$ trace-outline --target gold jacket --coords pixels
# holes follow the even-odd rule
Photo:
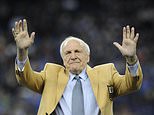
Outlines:
[[[101,114],[104,115],[113,115],[113,98],[122,95],[138,90],[141,86],[143,77],[141,68],[139,63],[139,65],[136,77],[132,77],[129,71],[127,65],[126,68],[125,75],[120,75],[112,63],[108,63],[108,64],[99,65],[92,68],[91,67],[87,65],[86,71],[90,80],[91,85],[98,105],[100,109]],[[51,63],[47,63],[42,71],[40,72],[33,71],[30,65],[29,58],[26,62],[25,66],[23,71],[19,71],[17,65],[15,65],[16,78],[17,78],[18,83],[29,88],[30,89],[41,94],[42,96],[39,108],[38,113],[37,115],[55,115],[54,111],[57,105],[60,100],[66,86],[69,79],[69,73],[63,66]]]

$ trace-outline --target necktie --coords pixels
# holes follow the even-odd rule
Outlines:
[[[82,86],[81,81],[79,76],[75,76],[76,83],[73,89],[72,98],[72,115],[84,115],[84,102],[83,97]]]

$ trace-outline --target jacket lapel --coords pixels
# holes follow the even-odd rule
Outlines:
[[[66,69],[61,69],[58,76],[57,90],[57,104],[61,98],[62,95],[66,86],[69,79],[69,75],[68,71],[64,70]]]
[[[103,82],[101,84],[101,90],[97,89],[100,87],[99,84],[100,80],[99,82],[100,79],[99,76],[97,72],[94,68],[92,68],[89,66],[87,66],[87,73],[90,80],[91,85],[96,99],[98,105],[102,113],[103,113],[103,109],[105,106],[107,102],[107,97],[108,93],[107,88],[107,83]]]
[[[87,73],[90,80],[91,85],[95,96],[96,97],[96,101],[97,99],[98,95],[97,97],[98,91],[98,83],[97,72],[89,66],[87,66]]]

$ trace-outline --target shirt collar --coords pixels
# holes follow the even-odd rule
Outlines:
[[[86,73],[86,68],[84,69],[83,70],[78,76],[79,76],[85,81],[87,78],[88,77]],[[71,73],[72,72],[69,72],[70,80],[72,81],[76,75]]]

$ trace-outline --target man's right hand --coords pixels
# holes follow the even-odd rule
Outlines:
[[[17,58],[21,61],[22,61],[27,58],[28,54],[28,49],[34,41],[35,33],[36,32],[32,32],[30,36],[29,37],[27,26],[27,22],[25,18],[23,21],[21,20],[17,22],[15,22],[15,26],[16,27],[12,28],[12,32],[15,40],[16,41],[17,51]]]
[[[16,42],[17,48],[22,49],[27,49],[34,41],[35,32],[33,32],[32,31],[31,36],[29,36],[27,27],[27,23],[25,19],[23,21],[21,20],[17,22],[15,22],[15,26],[16,27],[12,28],[12,32],[15,40]]]

